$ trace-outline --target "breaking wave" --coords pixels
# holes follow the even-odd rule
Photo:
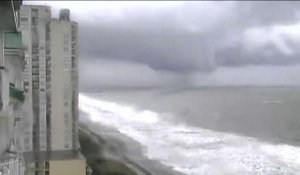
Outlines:
[[[173,167],[173,169],[188,175],[261,175],[295,175],[300,174],[300,148],[288,145],[267,143],[248,137],[241,136],[234,134],[218,132],[211,130],[179,124],[165,119],[163,115],[149,110],[140,110],[128,105],[122,105],[112,102],[105,101],[80,94],[79,99],[79,109],[87,113],[90,120],[95,122],[99,122],[103,125],[111,127],[139,142],[146,150],[145,154],[149,159],[157,160],[166,165]]]

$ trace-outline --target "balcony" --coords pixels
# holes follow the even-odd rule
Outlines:
[[[22,64],[24,61],[24,53],[22,47],[22,38],[21,33],[17,32],[4,32],[3,34],[4,38],[3,42],[4,54],[4,59],[1,59],[0,64],[2,69],[6,69],[8,68],[7,65],[9,62],[15,65],[16,65],[16,67],[22,66]]]
[[[21,102],[24,102],[25,96],[23,91],[16,88],[12,85],[10,85],[9,91],[10,97],[11,97]]]
[[[16,53],[20,52],[20,51],[22,47],[22,38],[21,33],[17,32],[4,32],[4,47],[6,54],[8,54],[12,52],[18,52]]]

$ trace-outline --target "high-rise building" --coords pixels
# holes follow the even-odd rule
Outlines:
[[[22,32],[23,40],[25,47],[25,68],[23,74],[23,80],[26,98],[25,103],[29,106],[28,114],[33,116],[32,121],[32,128],[25,133],[32,138],[25,139],[24,150],[27,151],[66,150],[78,149],[77,125],[78,81],[78,66],[77,62],[78,57],[77,50],[77,23],[69,20],[69,14],[61,13],[60,19],[51,19],[51,11],[49,7],[45,6],[33,6],[27,5],[21,7],[20,16],[21,23],[20,28]],[[64,8],[63,12],[67,12]]]
[[[27,110],[24,113],[24,117],[29,121],[30,125],[24,132],[23,147],[26,164],[26,174],[38,173],[41,174],[61,174],[60,171],[66,175],[85,174],[85,161],[79,152],[78,129],[78,61],[77,23],[70,20],[70,15],[69,10],[65,9],[61,11],[59,19],[51,19],[51,9],[47,6],[39,6],[23,5],[20,10],[20,29],[22,33],[25,57],[24,69],[22,74],[25,94],[25,100],[24,105]],[[69,173],[66,173],[68,168]]]

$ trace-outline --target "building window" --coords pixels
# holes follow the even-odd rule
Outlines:
[[[76,67],[75,58],[74,56],[71,57],[72,61],[72,68],[75,68]]]
[[[33,87],[34,89],[38,89],[39,87],[39,83],[37,82],[33,82]]]
[[[34,68],[33,66],[32,71],[33,76],[34,74],[37,75],[39,74],[39,69],[35,67]]]
[[[32,9],[31,12],[31,16],[34,17],[38,17],[38,9]]]
[[[39,163],[37,162],[35,162],[35,168],[38,169],[39,167]]]
[[[27,22],[28,20],[29,19],[25,17],[21,17],[20,20],[22,22]]]
[[[33,25],[37,25],[38,23],[38,19],[36,18],[32,18],[32,23]]]
[[[38,81],[39,79],[38,75],[34,74],[32,76],[32,80],[34,81]]]
[[[51,51],[49,50],[51,49],[46,49],[46,54],[49,55]]]
[[[49,162],[47,161],[45,161],[45,169],[49,169]]]
[[[35,45],[33,46],[32,47],[32,53],[34,54],[38,54],[39,52],[39,45]],[[37,59],[38,59],[38,58],[37,57]]]
[[[30,142],[30,140],[27,136],[26,138],[25,136],[24,141],[25,144],[29,144]]]

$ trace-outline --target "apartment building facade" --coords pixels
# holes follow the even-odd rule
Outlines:
[[[78,129],[78,44],[78,26],[76,22],[70,21],[70,12],[66,9],[62,10],[58,19],[51,19],[51,8],[47,6],[39,6],[25,5],[20,7],[20,28],[23,40],[25,60],[22,75],[25,98],[24,104],[27,110],[23,115],[29,120],[30,126],[24,132],[23,147],[26,166],[26,170],[25,174],[32,174],[36,173],[44,175],[55,172],[62,171],[67,175],[66,171],[67,169],[78,174],[85,174],[85,161],[79,152]],[[67,165],[79,164],[82,166],[72,167],[58,166],[57,162]],[[73,169],[80,167],[79,170],[73,171]],[[59,167],[63,169],[58,171]]]

